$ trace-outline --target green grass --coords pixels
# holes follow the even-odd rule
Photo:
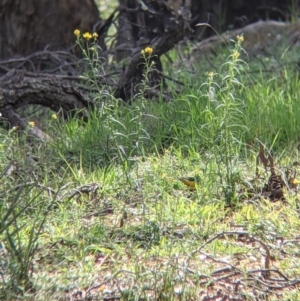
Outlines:
[[[243,300],[255,300],[254,293],[262,300],[299,300],[299,293],[293,283],[300,273],[299,246],[299,200],[295,190],[284,189],[285,200],[272,202],[261,193],[270,175],[270,170],[265,171],[263,165],[256,162],[259,151],[258,139],[270,150],[275,161],[276,173],[283,174],[289,167],[298,179],[298,136],[300,131],[299,90],[299,78],[293,67],[284,64],[279,73],[251,72],[262,67],[249,60],[245,63],[220,54],[214,61],[219,70],[209,76],[210,66],[203,67],[196,78],[183,71],[180,75],[186,84],[181,93],[174,95],[171,103],[148,101],[141,97],[129,106],[120,104],[109,95],[90,115],[86,124],[76,117],[70,120],[49,119],[48,133],[56,140],[52,143],[44,144],[38,141],[28,144],[25,133],[21,137],[14,131],[0,133],[0,163],[1,169],[0,200],[1,223],[0,300],[59,300],[80,292],[101,298],[115,296],[125,300],[200,300],[209,293],[232,294],[235,288]],[[179,181],[179,176],[199,176],[201,180],[196,190],[191,191]],[[269,279],[260,275],[264,268],[274,269]],[[286,284],[286,288],[266,292],[266,287]],[[93,192],[84,193],[82,185],[98,188]],[[283,58],[294,57],[291,49]],[[209,92],[214,91],[213,99]],[[226,49],[227,55],[233,53]]]

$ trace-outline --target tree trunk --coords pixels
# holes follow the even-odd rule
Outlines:
[[[98,10],[93,0],[2,0],[0,3],[0,58],[1,60],[18,56],[25,56],[34,52],[46,49],[51,50],[68,50],[75,42],[73,31],[77,29],[84,31],[93,31],[93,27],[100,21]]]
[[[98,32],[97,28],[103,32],[100,21],[99,12],[94,0],[4,0],[0,1],[0,113],[9,122],[10,126],[16,126],[22,129],[28,129],[28,121],[20,116],[16,110],[31,104],[38,104],[55,111],[60,111],[63,115],[72,114],[76,110],[88,106],[86,89],[77,86],[80,71],[78,67],[78,59],[71,54],[74,50],[75,41],[74,30],[78,29],[82,32]],[[36,137],[49,141],[51,139],[35,126],[29,128],[29,132]],[[103,40],[99,31],[99,38],[104,46]],[[77,54],[82,54],[77,50]]]

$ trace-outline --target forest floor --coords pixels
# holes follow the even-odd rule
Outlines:
[[[66,120],[51,112],[44,121],[47,126],[45,130],[54,140],[49,143],[33,140],[28,143],[28,132],[20,136],[14,128],[8,132],[0,129],[0,162],[1,170],[0,197],[1,226],[0,247],[1,300],[17,300],[21,294],[23,300],[276,300],[298,301],[300,297],[300,201],[298,195],[299,174],[300,92],[299,69],[299,51],[296,39],[290,40],[291,35],[279,40],[280,33],[265,31],[262,35],[262,43],[251,51],[246,33],[213,47],[213,51],[197,52],[198,45],[180,45],[162,59],[173,101],[167,103],[160,99],[153,101],[146,100],[142,91],[131,105],[121,104],[105,90],[99,90],[99,96],[105,95],[107,102],[102,102],[100,97],[98,109],[89,113],[89,121],[83,122],[79,117]],[[190,187],[183,183],[185,177],[192,177],[196,182]],[[276,43],[264,43],[264,35],[275,37]],[[144,93],[148,88],[145,81]]]

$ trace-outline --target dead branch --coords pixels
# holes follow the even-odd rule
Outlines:
[[[3,118],[7,120],[11,125],[18,128],[22,130],[28,130],[28,134],[45,142],[50,142],[54,140],[52,138],[37,127],[35,126],[29,126],[27,121],[23,118],[20,117],[15,111],[12,105],[6,105],[5,107],[1,109],[1,113]]]
[[[136,24],[129,24],[129,26],[135,27],[138,32],[137,40],[130,45],[125,45],[127,49],[131,49],[131,58],[119,80],[115,92],[115,97],[129,100],[141,91],[139,87],[143,80],[144,68],[144,61],[140,53],[144,47],[149,46],[154,50],[151,58],[154,67],[148,75],[148,81],[151,92],[150,97],[157,94],[152,90],[159,89],[161,83],[166,90],[166,86],[162,72],[162,66],[159,57],[171,49],[188,34],[191,30],[186,19],[184,19],[182,15],[176,14],[173,10],[169,8],[165,2],[159,1],[147,1],[144,8],[137,6],[138,13],[135,12],[139,17]]]

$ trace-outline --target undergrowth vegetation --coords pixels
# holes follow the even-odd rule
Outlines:
[[[208,300],[205,296],[235,296],[239,300],[299,300],[299,293],[296,288],[300,281],[299,238],[299,200],[297,196],[298,174],[298,138],[300,131],[299,80],[297,71],[294,66],[282,64],[273,72],[266,72],[245,56],[242,47],[243,37],[239,36],[216,59],[217,70],[211,70],[206,65],[195,67],[202,74],[190,76],[186,70],[181,69],[182,87],[171,81],[168,85],[177,90],[168,103],[163,98],[148,100],[144,97],[147,88],[147,74],[155,67],[151,60],[154,51],[149,47],[141,54],[144,58],[145,70],[143,86],[131,105],[114,98],[108,88],[96,86],[97,68],[103,68],[92,35],[85,40],[77,31],[77,41],[85,50],[86,73],[82,75],[82,83],[91,87],[91,101],[96,104],[96,109],[88,112],[88,120],[83,122],[80,117],[66,120],[55,114],[48,120],[48,134],[54,138],[54,142],[45,144],[30,137],[26,132],[21,135],[14,129],[0,132],[0,164],[1,168],[0,201],[1,222],[0,227],[0,300],[75,300],[87,300],[92,297],[128,300]],[[186,177],[196,181],[191,187],[186,186],[179,180]],[[294,50],[290,49],[284,56],[293,55]],[[280,186],[273,187],[274,181]]]

